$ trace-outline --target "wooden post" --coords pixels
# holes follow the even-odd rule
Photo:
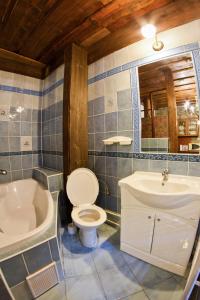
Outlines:
[[[178,144],[177,125],[177,119],[176,102],[176,98],[174,88],[174,83],[172,73],[170,69],[171,68],[163,68],[163,72],[165,77],[166,87],[167,96],[168,106],[168,128],[170,144],[170,153],[177,153],[178,149]]]
[[[87,115],[87,82],[88,78],[87,73],[87,53],[85,49],[74,44],[72,44],[66,48],[64,55],[64,62],[65,66],[64,77],[64,84],[63,107],[63,141],[64,163],[64,187],[66,186],[67,178],[71,171],[77,168],[87,166],[88,148],[88,138]]]

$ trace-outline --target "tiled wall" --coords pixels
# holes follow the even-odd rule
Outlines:
[[[174,39],[172,44],[166,46],[164,50],[157,54],[150,55],[152,51],[144,53],[143,46],[150,42],[146,40],[140,42],[140,46],[134,44],[110,55],[89,66],[89,78],[88,82],[89,86],[88,119],[89,125],[89,166],[96,174],[100,182],[100,195],[97,203],[104,208],[115,213],[120,213],[120,191],[118,187],[118,180],[133,173],[136,170],[161,172],[163,168],[168,167],[170,173],[196,176],[200,176],[200,155],[182,155],[164,154],[140,153],[141,142],[140,107],[138,89],[137,66],[144,64],[173,55],[184,53],[190,51],[193,55],[197,76],[198,85],[200,86],[200,47],[198,42],[190,40],[189,32],[191,28],[195,29],[196,23],[186,25],[184,29],[188,34],[188,41],[194,43],[185,45],[186,37],[183,33],[183,27],[174,30]],[[134,140],[130,146],[104,146],[102,140],[115,135],[120,135],[129,136]],[[181,37],[177,40],[176,38],[179,31],[185,36],[181,42]],[[182,42],[182,45],[176,44]],[[149,46],[145,49],[149,50]]]
[[[60,66],[43,81],[26,76],[0,71],[0,169],[6,169],[8,172],[6,176],[0,175],[0,182],[7,182],[30,177],[32,176],[32,169],[41,166],[58,170],[63,170],[62,128],[63,116],[63,88],[64,66]]]
[[[41,119],[40,80],[29,77],[11,73],[0,71],[0,169],[5,169],[8,171],[7,176],[0,176],[0,182],[8,181],[31,177],[32,172],[32,168],[37,167],[41,162]]]
[[[63,133],[62,135],[63,127],[63,86],[64,68],[64,64],[58,68],[52,73],[44,80],[43,104],[42,111],[42,141],[43,163],[43,167],[45,167],[62,171],[63,169]]]

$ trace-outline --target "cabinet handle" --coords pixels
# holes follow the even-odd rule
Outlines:
[[[148,219],[151,219],[151,216],[148,216]]]
[[[160,219],[160,218],[158,218],[157,220],[159,223]]]

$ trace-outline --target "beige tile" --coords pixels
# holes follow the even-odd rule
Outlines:
[[[116,90],[114,76],[110,76],[112,77],[105,78],[104,81],[104,87],[105,105],[105,111],[106,113],[111,112],[117,111],[117,94],[115,88]]]
[[[91,78],[95,76],[95,70],[94,63],[93,63],[89,65],[88,68],[88,78]]]
[[[6,85],[12,86],[14,81],[14,73],[12,73],[4,71],[0,71],[0,76],[1,84]]]
[[[12,95],[14,93],[5,91],[0,91],[1,106],[2,105],[6,105],[10,106],[11,105]]]
[[[131,88],[130,87],[130,72],[128,69],[127,71],[121,72],[117,74],[116,73],[113,77],[114,81],[114,85],[116,93],[118,91],[119,91],[127,89]]]
[[[103,58],[99,60],[94,63],[94,73],[95,75],[100,74],[104,72],[104,63]]]
[[[104,72],[114,68],[115,66],[116,68],[115,56],[113,52],[112,54],[108,55],[107,56],[103,58],[104,68]]]

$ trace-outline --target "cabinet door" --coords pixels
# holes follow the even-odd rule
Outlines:
[[[150,252],[154,225],[154,220],[155,214],[150,210],[136,208],[130,208],[126,209],[122,209],[121,214],[121,241],[130,245],[137,249],[141,250],[145,252]]]
[[[156,213],[154,233],[153,239],[152,250],[151,254],[155,256],[159,257],[163,259],[183,266],[187,265],[192,249],[195,237],[196,231],[196,226],[192,224],[192,222],[188,220],[174,216],[166,214],[160,213]]]

